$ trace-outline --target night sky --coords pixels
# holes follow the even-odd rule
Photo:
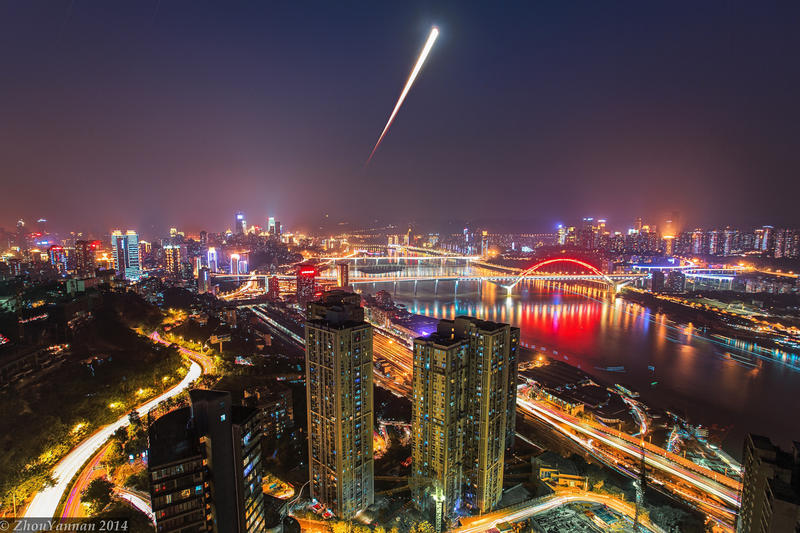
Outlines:
[[[0,227],[12,228],[17,219],[47,218],[56,229],[106,231],[112,227],[134,227],[145,233],[173,226],[192,231],[230,228],[236,208],[245,211],[249,222],[263,222],[270,213],[291,227],[309,228],[329,212],[329,220],[365,224],[375,217],[392,222],[465,220],[541,231],[582,216],[608,217],[612,226],[628,225],[637,214],[653,220],[678,210],[688,225],[800,224],[800,2],[485,2],[481,3],[335,2],[22,1],[0,3]],[[426,66],[369,168],[363,167],[432,25],[442,31]]]

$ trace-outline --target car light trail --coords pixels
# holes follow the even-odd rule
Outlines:
[[[480,533],[491,530],[501,522],[518,522],[560,506],[572,503],[591,503],[605,505],[612,509],[616,512],[630,518],[634,508],[612,497],[585,491],[576,491],[572,493],[551,495],[533,500],[530,504],[518,509],[513,508],[494,512],[484,517],[469,521],[467,525],[455,529],[455,533]],[[651,531],[652,524],[648,522],[647,531]]]
[[[55,484],[40,491],[34,498],[26,510],[24,516],[29,518],[34,517],[52,518],[64,493],[72,480],[82,467],[119,428],[126,427],[130,423],[126,414],[113,423],[101,428],[77,446],[56,465],[52,474]],[[199,378],[202,372],[199,364],[192,362],[188,372],[181,382],[161,395],[146,403],[136,410],[143,416],[161,402],[175,396],[184,390],[194,381]]]
[[[150,503],[142,497],[130,490],[118,488],[114,491],[119,497],[127,501],[135,508],[147,516],[150,521],[154,524],[156,523],[155,516],[152,510]]]
[[[430,52],[438,36],[439,32],[438,28],[434,26],[431,31],[421,53],[420,54],[415,65],[412,70],[397,102],[384,128],[366,162],[365,166],[369,164],[378,147],[381,143],[397,114],[420,71]]]
[[[736,491],[725,488],[714,482],[707,481],[701,476],[685,471],[681,468],[672,466],[665,460],[646,451],[645,460],[647,464],[666,472],[698,488],[723,500],[735,508],[739,507],[738,495]],[[523,407],[524,411],[537,416],[560,430],[559,424],[562,424],[598,440],[611,447],[630,455],[637,456],[640,450],[623,442],[617,442],[610,437],[590,428],[576,424],[553,412],[543,409],[532,402],[518,397],[517,405]]]

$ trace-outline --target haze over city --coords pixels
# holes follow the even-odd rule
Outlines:
[[[55,225],[97,231],[119,224],[162,230],[180,223],[195,230],[228,224],[230,211],[241,209],[259,218],[287,205],[286,222],[309,229],[327,213],[335,220],[361,226],[374,220],[487,221],[510,230],[551,230],[556,222],[589,215],[627,221],[643,213],[680,211],[690,225],[790,223],[798,191],[800,158],[796,149],[800,66],[789,57],[800,47],[800,8],[793,2],[768,4],[625,3],[612,9],[592,2],[561,4],[507,4],[365,3],[352,5],[183,2],[140,2],[123,4],[63,1],[0,3],[0,30],[6,51],[0,58],[5,80],[0,90],[4,126],[0,135],[1,225],[10,227],[20,218],[48,217]],[[442,35],[371,166],[362,167],[432,24],[440,27]]]

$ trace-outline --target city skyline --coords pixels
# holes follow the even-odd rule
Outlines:
[[[467,229],[472,232],[488,231],[494,234],[548,234],[557,235],[566,230],[580,229],[588,224],[611,234],[618,233],[625,234],[643,227],[648,231],[675,238],[680,234],[698,231],[724,231],[751,232],[764,228],[795,230],[800,223],[777,224],[768,217],[764,223],[738,225],[730,221],[717,224],[700,224],[685,220],[679,210],[666,213],[647,213],[624,219],[611,219],[595,216],[561,217],[543,224],[531,225],[518,221],[456,220],[439,221],[425,220],[388,221],[375,219],[370,223],[358,225],[345,221],[335,222],[325,218],[318,224],[306,222],[294,227],[289,227],[280,220],[276,220],[275,214],[251,217],[238,209],[229,223],[214,227],[209,224],[187,227],[179,223],[161,227],[146,224],[144,231],[137,227],[140,238],[158,240],[168,233],[171,238],[178,235],[186,239],[202,239],[204,235],[279,234],[287,233],[313,236],[336,235],[367,232],[391,234],[401,234],[405,231],[418,234],[457,235]],[[104,228],[93,229],[83,228],[88,224],[82,224],[77,227],[63,227],[47,218],[18,218],[14,224],[7,227],[0,226],[0,237],[4,232],[11,237],[21,230],[33,240],[38,236],[57,238],[57,242],[75,239],[108,237],[125,226],[117,224]]]
[[[28,0],[0,3],[0,121],[0,530],[35,530],[44,527],[188,533],[516,533],[566,531],[733,533],[800,531],[800,151],[795,148],[800,120],[799,3],[656,3],[326,2]]]
[[[11,82],[0,89],[0,99],[10,111],[1,147],[3,186],[0,226],[11,228],[17,219],[58,212],[58,226],[136,227],[143,232],[176,224],[226,226],[233,210],[266,214],[296,205],[284,218],[288,225],[313,227],[326,218],[362,226],[377,218],[389,221],[416,219],[515,222],[538,227],[601,210],[609,219],[630,219],[644,212],[679,211],[696,225],[792,225],[800,162],[789,143],[799,110],[790,88],[800,77],[795,63],[781,60],[780,50],[797,49],[799,36],[791,30],[799,12],[793,3],[763,7],[632,6],[614,13],[596,6],[513,6],[501,11],[486,5],[445,7],[367,5],[348,13],[332,7],[153,4],[111,8],[100,4],[63,2],[46,11],[28,3],[1,6],[0,27],[11,48],[24,51],[1,60]],[[442,33],[394,125],[367,170],[362,166],[426,34],[434,24]],[[438,202],[458,187],[460,202]],[[499,193],[482,193],[489,182]],[[91,206],[92,221],[85,220],[86,206]]]

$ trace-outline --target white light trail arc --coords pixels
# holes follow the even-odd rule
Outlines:
[[[74,448],[56,464],[51,475],[56,483],[45,488],[35,495],[23,516],[27,517],[52,518],[64,493],[69,487],[72,480],[86,463],[118,429],[129,425],[129,419],[126,413],[115,422],[102,427]],[[139,415],[143,417],[152,409],[161,402],[178,394],[184,390],[203,373],[199,364],[192,362],[188,372],[180,383],[153,399],[138,408]]]
[[[410,74],[398,100],[384,128],[366,162],[364,166],[368,165],[391,125],[404,101],[428,56],[438,36],[439,32],[438,28],[434,26],[431,31],[425,44]]]

